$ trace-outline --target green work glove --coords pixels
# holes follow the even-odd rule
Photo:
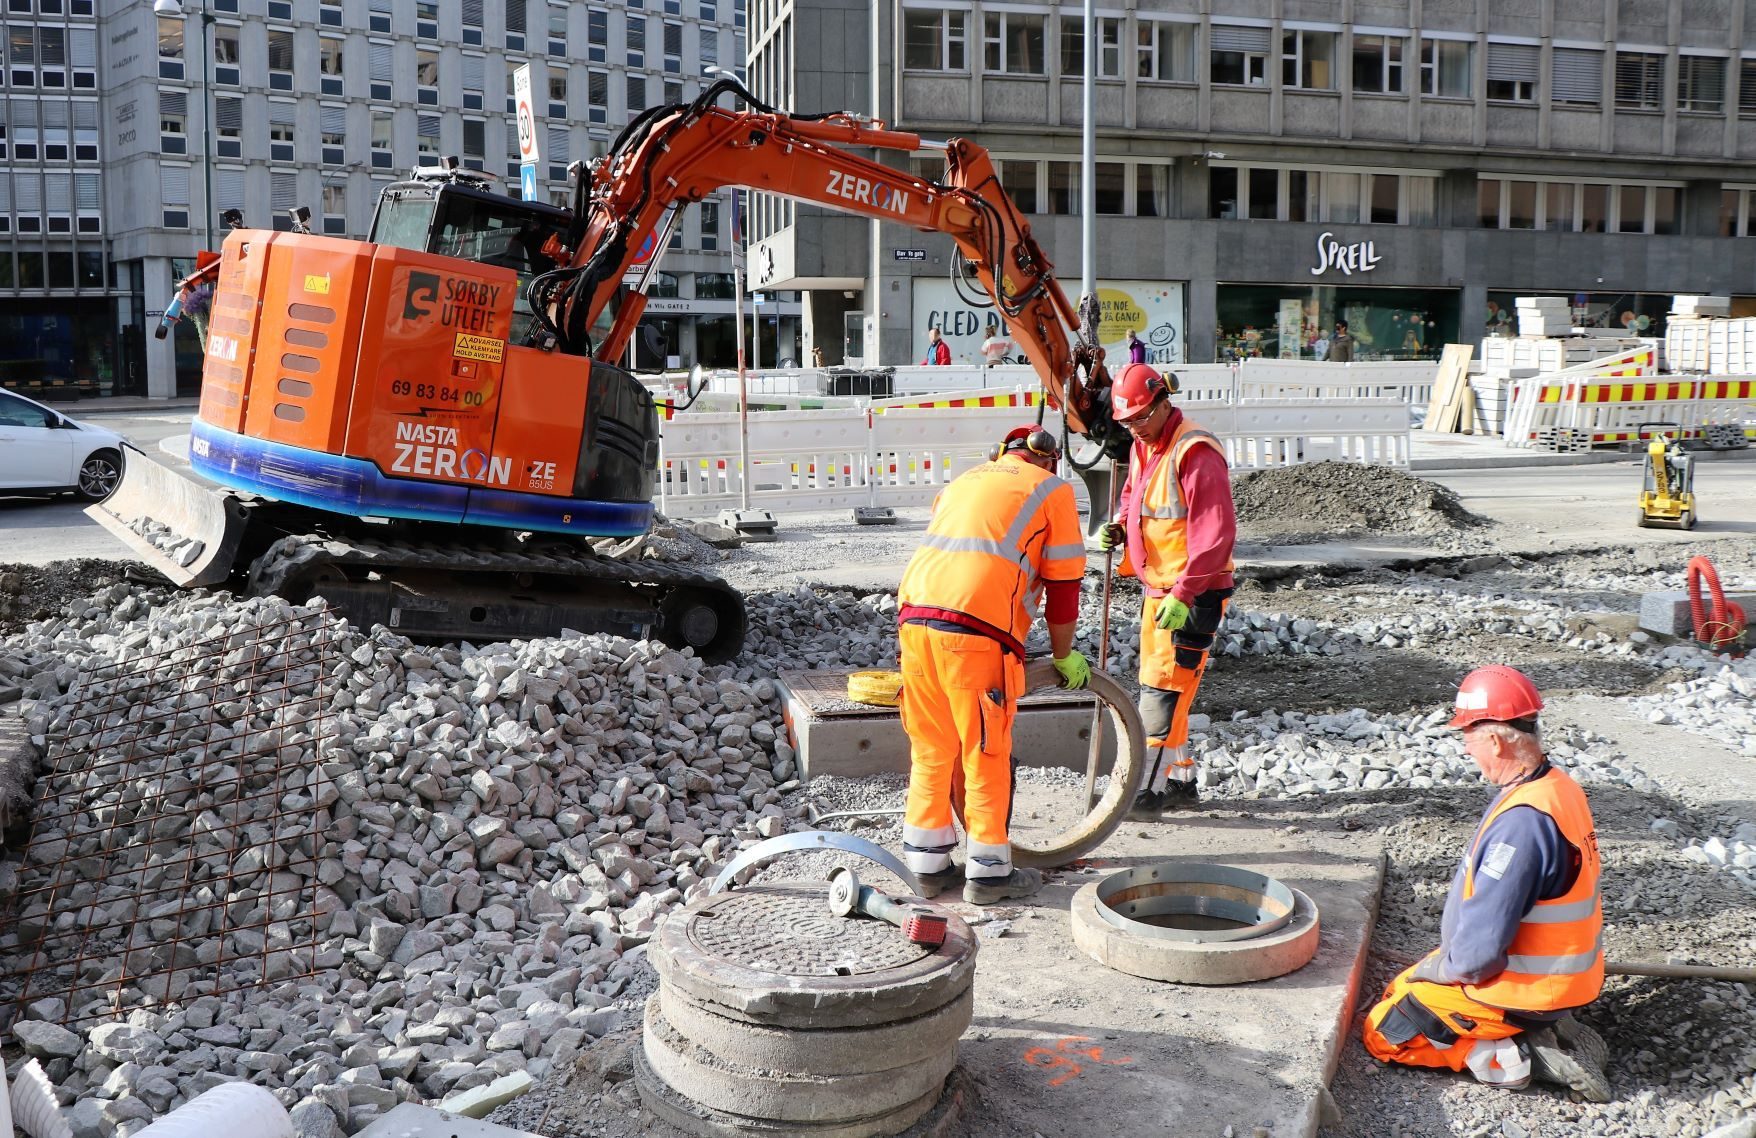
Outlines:
[[[1189,606],[1174,597],[1166,596],[1161,600],[1156,613],[1155,623],[1159,629],[1175,631],[1182,628],[1189,621],[1190,613]]]
[[[1054,659],[1053,666],[1062,679],[1064,687],[1075,690],[1086,688],[1091,675],[1091,668],[1085,656],[1079,650],[1071,650],[1067,656]]]
[[[1105,525],[1101,532],[1099,546],[1101,551],[1109,552],[1124,545],[1126,540],[1125,530],[1121,524],[1113,522]]]

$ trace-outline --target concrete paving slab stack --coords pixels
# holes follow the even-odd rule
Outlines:
[[[667,918],[648,947],[661,984],[647,1004],[643,1045],[635,1054],[636,1080],[645,1106],[658,1118],[688,1133],[722,1138],[786,1133],[845,1138],[900,1134],[948,1106],[940,1100],[957,1059],[957,1041],[971,1021],[977,942],[967,924],[949,911],[947,941],[935,950],[910,944],[899,929],[881,921],[835,917],[828,909],[828,882],[799,881],[755,886],[705,898]]]

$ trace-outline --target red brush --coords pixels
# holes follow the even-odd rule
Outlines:
[[[935,948],[944,944],[948,933],[948,921],[944,916],[913,911],[904,918],[901,925],[905,938],[914,944]]]

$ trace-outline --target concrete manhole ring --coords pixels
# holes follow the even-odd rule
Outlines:
[[[649,944],[649,955],[663,983],[719,1015],[743,1021],[793,1029],[853,1028],[924,1016],[963,995],[975,966],[976,941],[968,925],[948,910],[947,942],[931,952],[907,943],[897,929],[881,921],[837,919],[828,913],[828,882],[791,881],[759,885],[707,897],[666,918]],[[748,939],[723,935],[720,929],[741,929]],[[826,941],[825,932],[837,933],[838,941]]]
[[[1319,945],[1319,920],[1315,903],[1305,894],[1265,875],[1225,866],[1189,862],[1159,864],[1121,871],[1084,886],[1074,897],[1070,914],[1076,946],[1106,966],[1145,978],[1200,985],[1228,985],[1272,978],[1299,969],[1313,958]],[[1198,927],[1208,918],[1216,927]]]

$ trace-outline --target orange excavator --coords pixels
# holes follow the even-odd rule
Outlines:
[[[1113,445],[1105,375],[1091,312],[1082,325],[982,148],[962,139],[944,143],[944,182],[931,182],[851,152],[850,147],[916,151],[939,146],[851,114],[789,115],[767,107],[731,78],[711,84],[695,102],[648,110],[631,122],[604,158],[576,166],[572,209],[496,195],[482,176],[449,165],[385,188],[366,242],[293,232],[235,229],[179,296],[211,281],[201,396],[189,443],[190,466],[215,489],[130,451],[120,488],[90,513],[175,584],[326,599],[361,626],[379,622],[420,640],[488,640],[553,634],[564,628],[660,638],[716,661],[738,654],[746,625],[742,597],[717,577],[626,556],[652,525],[660,423],[651,394],[613,361],[623,358],[658,263],[682,207],[735,185],[951,235],[1073,429]],[[744,100],[744,111],[715,105],[728,94]]]

